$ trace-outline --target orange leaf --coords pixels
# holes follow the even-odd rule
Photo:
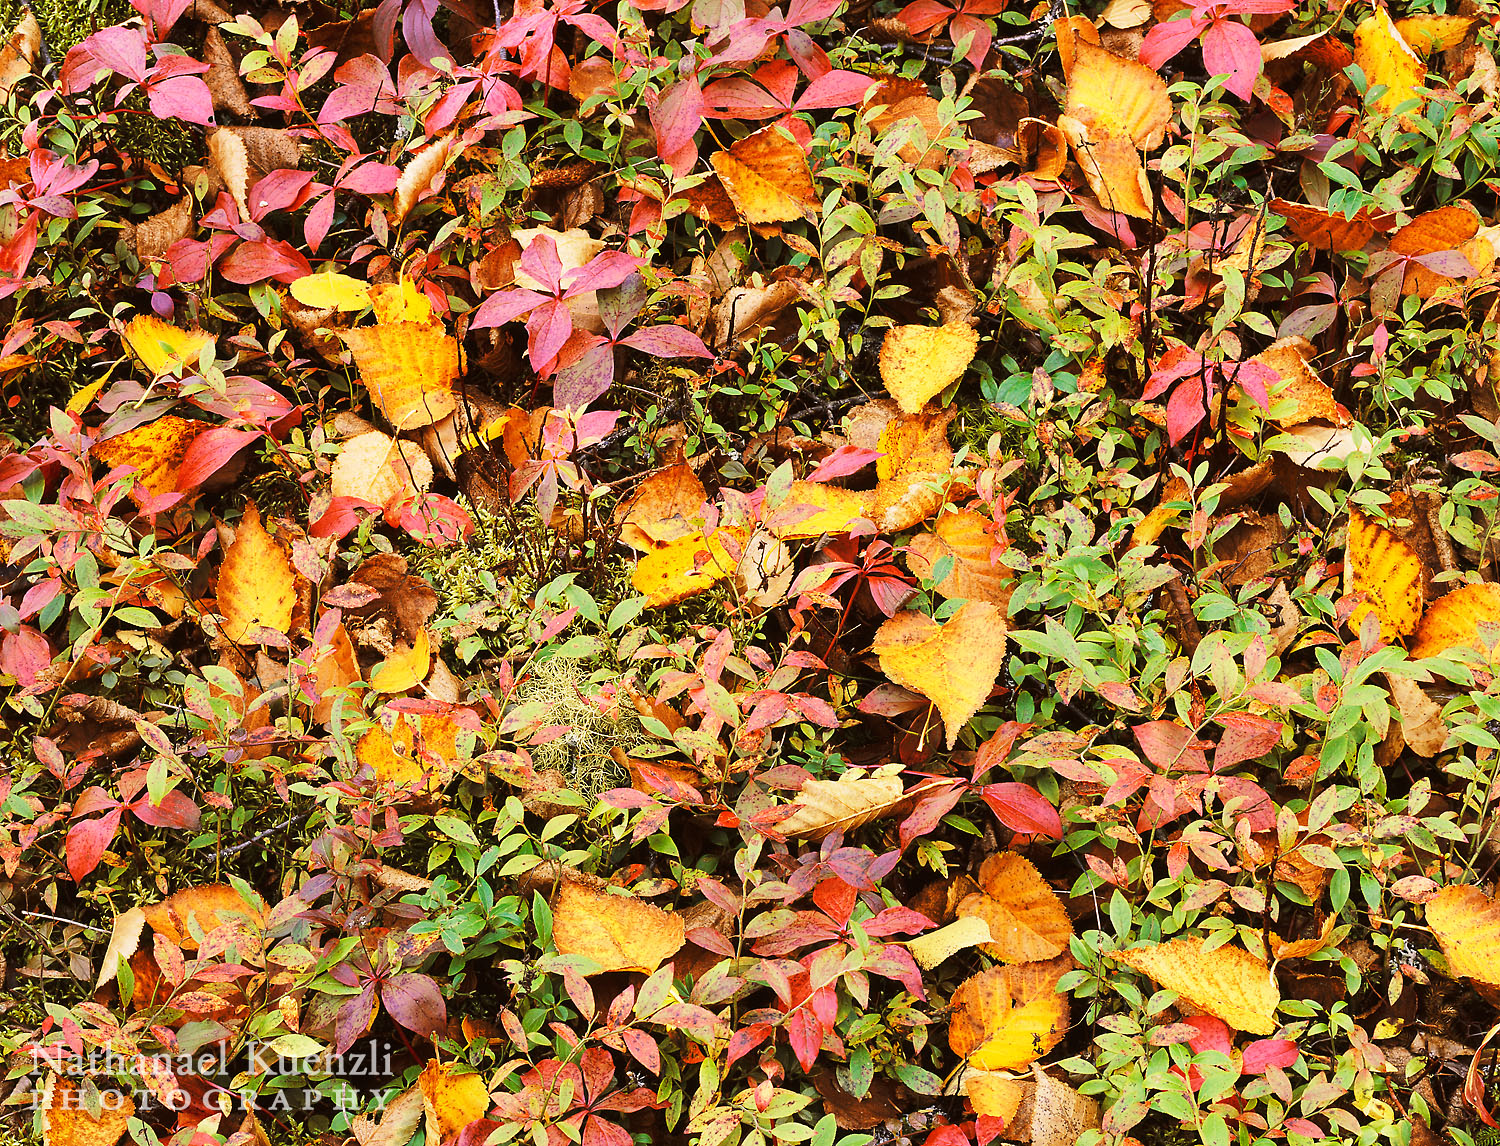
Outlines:
[[[128,465],[135,468],[136,476],[132,497],[139,503],[177,490],[179,468],[188,448],[201,433],[210,428],[210,423],[168,414],[99,443],[93,447],[93,454],[111,468]]]
[[[688,464],[679,463],[654,471],[641,482],[632,496],[622,500],[616,512],[616,520],[621,526],[620,540],[638,550],[648,551],[657,545],[674,541],[695,531],[694,519],[701,520],[707,493],[701,482]]]
[[[113,1086],[111,1080],[102,1076],[94,1080],[99,1085],[102,1109],[97,1120],[84,1107],[82,1088],[77,1080],[49,1073],[43,1087],[41,1097],[43,1146],[114,1146],[126,1129],[128,1120],[135,1114],[135,1105],[128,1093]]]
[[[584,887],[578,881],[564,880],[553,905],[553,939],[559,953],[583,955],[599,963],[602,971],[638,971],[650,974],[681,948],[685,940],[685,925],[681,915],[661,909],[629,895],[613,895]]]
[[[950,1000],[949,1043],[951,1050],[978,1070],[1014,1070],[1024,1067],[1055,1047],[1066,1030],[1069,1018],[1067,1000],[1055,991],[1061,971],[1058,965],[1031,964],[1020,966],[995,967],[971,977],[955,990]]]
[[[1394,21],[1394,27],[1406,43],[1417,53],[1430,54],[1451,49],[1462,44],[1479,22],[1478,17],[1461,15],[1445,15],[1426,13]]]
[[[952,750],[962,729],[985,702],[1004,663],[1006,624],[1005,615],[991,603],[970,600],[942,625],[919,612],[902,612],[883,623],[873,643],[883,673],[895,683],[924,695],[936,705],[945,724],[947,747]]]
[[[809,216],[818,207],[818,197],[802,147],[779,127],[772,125],[756,132],[711,156],[713,166],[740,215],[748,223],[772,223],[796,220]]]
[[[1356,251],[1362,249],[1373,237],[1376,229],[1367,212],[1362,209],[1353,219],[1346,218],[1342,213],[1330,212],[1319,208],[1282,199],[1275,199],[1269,204],[1270,209],[1286,220],[1288,230],[1299,240],[1318,250],[1339,251]]]
[[[1222,946],[1205,952],[1202,938],[1184,937],[1150,946],[1109,953],[1108,957],[1150,977],[1163,988],[1174,991],[1190,1004],[1219,1018],[1237,1030],[1258,1035],[1271,1035],[1276,1029],[1275,1013],[1281,994],[1266,962],[1240,947]]]
[[[1336,401],[1332,390],[1316,373],[1309,360],[1313,351],[1312,344],[1299,336],[1278,340],[1251,360],[1270,367],[1279,373],[1280,380],[1269,387],[1273,420],[1283,428],[1299,425],[1312,420],[1322,420],[1338,425],[1348,425],[1351,419]]]
[[[877,447],[883,455],[876,464],[878,482],[871,514],[882,531],[893,532],[911,528],[935,514],[944,505],[946,489],[953,483],[952,463],[953,452],[947,441],[947,428],[957,413],[952,407],[941,410],[926,410],[914,416],[902,416],[889,421],[879,435]]]
[[[460,1071],[455,1064],[444,1064],[435,1059],[429,1061],[419,1077],[426,1128],[426,1142],[432,1146],[451,1140],[468,1125],[486,1114],[490,1106],[488,1091],[479,1075]]]
[[[218,611],[224,618],[223,632],[227,639],[237,644],[252,643],[259,628],[268,628],[284,635],[290,630],[295,598],[295,572],[283,548],[263,529],[259,512],[254,502],[249,502],[237,529],[234,542],[226,552],[220,569],[218,587]]]
[[[1500,585],[1492,583],[1474,583],[1454,589],[1427,607],[1415,631],[1410,649],[1410,657],[1417,658],[1436,656],[1459,648],[1483,652],[1481,624],[1497,625],[1497,632],[1490,635],[1492,643],[1500,632]]]
[[[227,928],[237,937],[243,936],[246,941],[239,944],[243,954],[252,954],[260,947],[267,920],[264,905],[248,904],[234,888],[223,884],[210,884],[185,888],[157,903],[143,907],[145,922],[159,935],[188,951],[198,951],[199,943],[193,934],[194,929],[205,936],[221,928]]]
[[[912,572],[925,580],[931,577],[938,562],[944,557],[953,557],[952,571],[935,587],[944,598],[986,601],[1004,609],[1011,595],[1012,575],[1009,569],[991,562],[991,553],[996,543],[990,529],[992,522],[985,516],[970,509],[940,514],[932,531],[918,534],[907,545],[907,562]]]
[[[1006,851],[989,856],[981,866],[978,879],[983,891],[968,895],[957,908],[960,917],[975,916],[982,918],[988,926],[992,940],[981,948],[995,958],[1008,963],[1030,963],[1051,960],[1066,950],[1074,930],[1061,900],[1028,859],[1016,853]]]

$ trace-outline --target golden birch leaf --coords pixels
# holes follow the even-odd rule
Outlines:
[[[1417,53],[1430,54],[1456,47],[1463,43],[1469,33],[1479,22],[1478,17],[1459,15],[1445,15],[1426,13],[1394,21],[1394,27],[1406,43]]]
[[[485,1116],[490,1107],[489,1094],[481,1077],[473,1073],[460,1073],[455,1064],[444,1064],[435,1059],[428,1062],[419,1078],[426,1129],[426,1141],[433,1146],[452,1139],[470,1123]]]
[[[124,327],[123,339],[128,351],[154,376],[159,377],[168,373],[175,367],[195,372],[202,349],[215,343],[213,336],[201,330],[182,330],[152,315],[138,315]]]
[[[1492,986],[1500,986],[1500,902],[1491,899],[1479,888],[1466,885],[1452,885],[1440,889],[1425,905],[1427,924],[1438,940],[1453,976],[1470,978]]]
[[[990,562],[996,542],[991,530],[992,520],[972,509],[940,514],[931,531],[916,535],[907,546],[907,563],[913,574],[924,579],[931,578],[938,562],[944,557],[953,557],[952,571],[935,588],[945,598],[987,601],[1004,610],[1012,592],[1012,575],[1009,568]]]
[[[369,299],[378,323],[389,324],[400,322],[413,322],[426,325],[434,324],[435,318],[430,301],[422,290],[411,280],[403,277],[397,282],[376,284],[369,287]]]
[[[49,1073],[42,1089],[41,1100],[43,1146],[113,1146],[126,1130],[128,1121],[135,1113],[135,1105],[129,1094],[117,1088],[109,1078],[101,1076],[94,1080],[99,1087],[104,1105],[97,1120],[85,1109],[80,1081]]]
[[[1420,557],[1411,546],[1358,511],[1351,509],[1344,569],[1344,590],[1346,594],[1364,593],[1367,597],[1350,615],[1349,628],[1357,633],[1365,616],[1374,611],[1379,618],[1383,637],[1392,642],[1416,631],[1423,609],[1423,570]]]
[[[1424,611],[1411,642],[1410,657],[1418,658],[1440,655],[1451,650],[1468,648],[1478,652],[1483,651],[1480,626],[1485,623],[1500,626],[1500,585],[1486,582],[1465,585],[1453,590],[1435,601]],[[1495,633],[1490,635],[1492,644],[1500,633]]]
[[[962,1088],[976,1114],[1001,1119],[1008,1129],[1015,1119],[1026,1090],[1024,1082],[1005,1073],[993,1072],[966,1071],[963,1077]]]
[[[989,968],[967,980],[955,990],[950,1001],[949,1044],[952,1051],[978,1070],[1015,1070],[1026,1066],[1056,1047],[1068,1027],[1068,1001],[1055,990],[1061,971],[1058,966],[1043,964]]]
[[[384,507],[430,487],[434,474],[432,462],[420,445],[407,439],[396,440],[376,430],[361,434],[344,443],[332,467],[331,492],[334,497],[352,496]]]
[[[169,414],[98,443],[91,452],[109,467],[132,466],[136,472],[132,496],[138,503],[146,500],[145,495],[158,497],[177,490],[179,469],[189,447],[198,436],[211,427],[210,423]]]
[[[818,841],[835,830],[846,832],[892,814],[904,800],[904,789],[899,764],[871,772],[849,770],[834,780],[807,780],[795,795],[796,811],[777,825],[777,830],[788,838],[804,838]]]
[[[424,628],[419,630],[413,642],[409,644],[399,641],[395,642],[392,652],[371,674],[370,686],[376,693],[393,694],[405,692],[417,686],[426,679],[432,667],[429,636]]]
[[[284,635],[290,630],[295,598],[295,572],[282,546],[264,530],[256,504],[250,501],[237,528],[234,542],[226,552],[220,569],[218,587],[218,611],[224,618],[223,632],[227,639],[237,644],[251,643],[257,630],[266,627]]]
[[[1156,71],[1137,61],[1123,58],[1080,37],[1073,43],[1074,63],[1068,75],[1065,115],[1085,122],[1109,138],[1127,141],[1134,150],[1151,151],[1161,146],[1173,111],[1166,84]]]
[[[687,463],[676,463],[652,472],[637,487],[633,494],[620,502],[615,518],[621,529],[621,541],[639,551],[647,551],[695,532],[694,519],[701,520],[708,495],[701,481]]]
[[[460,372],[458,341],[438,326],[418,322],[404,321],[355,328],[341,334],[352,353],[360,377],[383,416],[399,430],[414,429],[434,423],[454,412],[458,405],[452,387]]]
[[[773,125],[762,129],[710,156],[713,166],[740,215],[747,223],[774,223],[801,219],[811,214],[818,206],[817,192],[802,147],[781,129]]]
[[[1060,899],[1028,859],[1014,852],[1006,851],[989,856],[981,866],[978,878],[982,891],[967,896],[957,908],[960,917],[976,916],[984,919],[993,939],[982,948],[989,954],[1005,963],[1029,963],[1050,960],[1067,949],[1074,930]]]
[[[1148,976],[1163,988],[1173,991],[1193,1006],[1218,1017],[1237,1030],[1263,1036],[1272,1034],[1277,1027],[1275,1012],[1280,1000],[1280,991],[1267,963],[1240,947],[1223,946],[1205,952],[1202,938],[1184,937],[1146,947],[1109,953],[1108,957]]]
[[[632,576],[633,587],[647,597],[651,606],[658,607],[676,603],[701,592],[733,574],[736,568],[741,540],[734,530],[720,529],[709,537],[697,530],[643,555]]]
[[[966,915],[946,925],[909,941],[905,945],[913,958],[923,970],[931,970],[958,952],[991,942],[993,938],[985,919],[978,915]]]
[[[972,361],[978,346],[978,333],[967,322],[956,321],[935,327],[912,325],[894,326],[887,331],[879,354],[879,366],[883,382],[904,413],[915,414],[935,395],[939,394],[962,375]]]
[[[851,490],[825,483],[799,480],[792,482],[786,498],[766,519],[766,528],[777,537],[786,540],[850,533],[863,521],[866,529],[874,529],[870,519],[871,492]]]
[[[357,311],[367,308],[371,301],[371,287],[365,281],[333,271],[325,271],[307,275],[293,281],[288,288],[294,299],[306,306],[319,310]]]
[[[1387,90],[1374,102],[1380,111],[1389,114],[1402,104],[1419,96],[1419,92],[1426,80],[1426,66],[1422,59],[1405,40],[1384,7],[1378,7],[1373,14],[1362,21],[1354,31],[1354,63],[1360,67],[1370,87],[1381,85]]]
[[[947,748],[952,749],[961,730],[985,702],[1004,663],[1006,620],[1004,614],[991,603],[970,600],[942,625],[919,612],[902,612],[886,621],[878,631],[873,645],[883,673],[895,683],[924,695],[937,707],[945,724]]]
[[[559,953],[583,955],[597,962],[603,971],[629,971],[651,973],[681,948],[685,940],[685,924],[680,914],[663,910],[635,897],[592,890],[573,880],[563,881],[553,905],[553,939]]]

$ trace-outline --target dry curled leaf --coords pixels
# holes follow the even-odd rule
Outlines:
[[[874,772],[848,771],[834,780],[811,779],[805,782],[795,797],[796,811],[777,825],[777,830],[788,838],[802,838],[818,841],[834,831],[847,832],[875,820],[894,814],[905,798],[899,763]]]
[[[258,630],[265,628],[286,635],[290,630],[295,599],[295,572],[283,547],[264,530],[256,504],[250,501],[236,530],[234,543],[227,548],[219,573],[218,592],[218,611],[224,618],[223,632],[226,638],[236,644],[254,643]]]
[[[979,1070],[1015,1070],[1026,1066],[1057,1046],[1068,1026],[1068,1003],[1055,989],[1062,971],[1056,966],[1045,963],[991,968],[970,978],[955,990],[950,1002],[949,1044],[954,1053]]]
[[[942,625],[922,613],[902,612],[884,622],[873,643],[882,671],[893,682],[926,696],[938,709],[944,721],[947,747],[952,750],[963,727],[985,702],[1004,662],[1006,627],[1004,614],[992,604],[969,600]]]
[[[638,971],[650,974],[680,949],[685,941],[685,926],[681,915],[661,909],[632,896],[609,894],[586,887],[574,881],[562,882],[553,905],[553,940],[560,953],[586,956],[599,964],[602,971]]]
[[[453,153],[452,137],[444,137],[426,145],[410,159],[399,177],[394,191],[391,221],[393,225],[400,227],[421,198],[441,182],[441,178]]]
[[[1183,937],[1150,946],[1109,953],[1107,957],[1145,974],[1163,988],[1174,991],[1184,1000],[1203,1011],[1216,1016],[1235,1029],[1257,1035],[1271,1035],[1277,1027],[1275,1012],[1281,997],[1274,977],[1266,962],[1240,947],[1224,946],[1206,951],[1202,938]]]

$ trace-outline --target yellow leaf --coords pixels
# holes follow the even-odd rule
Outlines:
[[[372,285],[369,289],[369,299],[378,324],[392,324],[400,322],[411,322],[428,325],[435,322],[431,304],[425,293],[411,280],[403,277],[398,282]]]
[[[434,476],[432,461],[417,443],[404,439],[396,440],[379,431],[369,431],[345,442],[332,467],[331,492],[334,497],[351,496],[385,507],[429,488]]]
[[[110,1078],[102,1075],[94,1080],[100,1092],[101,1104],[100,1116],[96,1119],[84,1108],[82,1087],[79,1081],[49,1072],[41,1096],[43,1146],[114,1146],[126,1129],[128,1120],[135,1114],[135,1105],[128,1092],[118,1088]]]
[[[218,611],[224,618],[223,630],[227,639],[237,644],[252,643],[257,628],[268,628],[284,635],[289,632],[295,600],[295,573],[283,548],[263,529],[259,512],[254,502],[249,502],[237,529],[234,542],[225,553],[218,581]]]
[[[695,532],[694,519],[701,520],[708,493],[691,467],[682,462],[653,471],[637,487],[632,495],[621,500],[614,519],[620,524],[622,542],[640,551],[649,551],[658,545],[671,542]]]
[[[880,530],[892,532],[911,528],[938,512],[945,500],[945,492],[953,481],[952,466],[953,452],[947,441],[947,428],[957,412],[951,408],[940,410],[926,409],[914,416],[902,415],[891,420],[880,432],[877,447],[883,455],[876,461],[877,485],[871,514]]]
[[[1470,978],[1494,986],[1500,986],[1500,903],[1492,900],[1479,888],[1466,885],[1453,885],[1440,889],[1425,905],[1427,923],[1438,940],[1453,976]]]
[[[1277,1027],[1275,1013],[1281,994],[1266,962],[1240,947],[1222,946],[1206,952],[1201,937],[1185,937],[1147,947],[1109,953],[1108,957],[1148,976],[1163,988],[1174,991],[1190,1004],[1219,1018],[1237,1030],[1262,1036],[1272,1034]]]
[[[978,1070],[1014,1070],[1030,1064],[1057,1045],[1069,1024],[1067,1000],[1055,990],[1061,971],[1057,965],[1035,964],[1023,966],[990,968],[965,981],[954,992],[950,1001],[949,1044],[952,1051]]]
[[[633,587],[648,598],[650,605],[657,607],[676,603],[703,591],[734,572],[743,538],[734,530],[720,529],[710,537],[695,531],[647,553],[638,562],[632,578]]]
[[[904,786],[900,777],[900,764],[873,772],[847,771],[834,780],[807,780],[795,795],[796,810],[786,819],[777,824],[777,830],[787,837],[820,840],[835,830],[845,832],[894,813],[904,799]]]
[[[341,335],[353,354],[361,378],[383,416],[399,430],[418,428],[440,420],[458,408],[452,386],[459,374],[459,351],[457,341],[436,325],[405,321],[351,329]]]
[[[771,223],[796,220],[810,215],[818,206],[817,192],[801,146],[780,128],[772,124],[710,156],[713,166],[740,215],[747,223]]]
[[[1152,217],[1152,198],[1137,152],[1153,150],[1161,145],[1172,113],[1165,83],[1153,69],[1110,52],[1080,37],[1073,41],[1074,63],[1068,74],[1066,106],[1056,123],[1066,136],[1092,190],[1104,207],[1143,219]]]
[[[936,705],[945,723],[947,747],[951,750],[965,725],[984,703],[1004,663],[1006,620],[998,608],[986,602],[968,601],[943,625],[918,612],[903,612],[886,621],[875,635],[874,648],[882,671],[893,682],[924,695]]]
[[[1186,483],[1178,476],[1169,476],[1162,487],[1156,506],[1137,523],[1132,533],[1131,546],[1155,544],[1167,527],[1177,522],[1184,511],[1174,506],[1174,502],[1189,501],[1189,493]]]
[[[296,300],[306,306],[321,310],[357,311],[367,308],[371,302],[371,290],[369,284],[354,277],[331,271],[325,271],[307,275],[293,281],[288,288]]]
[[[991,942],[993,938],[985,919],[977,915],[968,915],[907,942],[906,946],[913,959],[925,970],[931,970],[959,951]]]
[[[456,770],[458,762],[457,727],[450,717],[429,714],[415,717],[415,727],[405,715],[397,715],[389,731],[381,723],[368,730],[356,744],[355,754],[358,761],[369,766],[379,782],[405,787],[419,782],[429,774],[433,790],[443,788]],[[436,761],[424,760],[418,749],[425,749]]]
[[[938,327],[907,325],[892,327],[885,336],[879,356],[879,366],[883,382],[904,413],[915,414],[935,395],[940,393],[961,376],[973,359],[978,345],[978,333],[966,322],[954,321]]]
[[[123,339],[127,348],[153,376],[159,377],[177,368],[191,372],[195,371],[203,349],[215,343],[213,336],[201,330],[183,330],[153,316],[141,315],[132,319],[124,328]]]
[[[452,1139],[467,1126],[487,1113],[490,1106],[488,1091],[479,1075],[472,1073],[461,1073],[455,1064],[444,1064],[435,1059],[428,1062],[418,1080],[422,1096],[426,1127],[426,1143],[433,1146]]]
[[[421,628],[412,644],[396,641],[392,653],[372,673],[370,685],[375,692],[386,694],[401,693],[415,687],[425,680],[431,669],[430,642],[426,630]]]
[[[1387,89],[1375,102],[1375,106],[1388,115],[1403,103],[1418,97],[1426,78],[1426,68],[1423,61],[1405,40],[1384,7],[1377,7],[1374,14],[1363,20],[1355,29],[1353,53],[1355,63],[1362,71],[1370,87],[1382,85]]]
[[[1379,616],[1383,638],[1390,642],[1407,636],[1415,630],[1422,615],[1423,591],[1423,571],[1420,557],[1411,546],[1358,511],[1351,509],[1344,569],[1344,590],[1346,594],[1365,593],[1367,599],[1350,614],[1349,625],[1352,631],[1358,632],[1364,617],[1373,611]]]
[[[1476,583],[1457,588],[1432,603],[1423,614],[1411,643],[1410,656],[1414,658],[1437,656],[1450,650],[1469,648],[1482,653],[1483,649],[1479,626],[1484,623],[1500,626],[1500,585],[1492,583]],[[1499,634],[1490,634],[1493,642]]]
[[[177,490],[179,468],[188,448],[199,434],[210,428],[210,423],[169,414],[101,442],[93,447],[93,454],[110,467],[131,466],[137,471],[132,496],[139,502]]]
[[[990,560],[997,542],[990,530],[993,523],[984,515],[971,510],[940,514],[932,531],[917,534],[907,546],[907,561],[912,572],[921,578],[929,580],[941,558],[952,557],[952,571],[935,587],[944,598],[988,601],[1004,610],[1012,592],[1012,575],[1009,569]]]
[[[1019,1080],[1000,1073],[971,1072],[966,1073],[963,1080],[963,1089],[976,1114],[1000,1119],[1008,1128],[1016,1117],[1025,1092],[1024,1084]]]
[[[1394,27],[1406,43],[1417,53],[1428,54],[1448,50],[1462,44],[1470,32],[1480,21],[1475,16],[1432,14],[1428,13],[1405,18],[1394,22]]]
[[[1061,900],[1028,859],[1008,850],[989,856],[981,866],[978,878],[982,891],[967,896],[957,908],[960,917],[976,916],[984,919],[993,938],[982,950],[1006,963],[1029,963],[1049,960],[1067,950],[1073,929]]]
[[[861,522],[869,522],[871,496],[869,491],[855,491],[824,483],[798,480],[791,483],[787,497],[767,518],[766,526],[777,537],[785,540],[851,532]],[[873,524],[867,524],[866,528],[873,529]]]
[[[600,964],[602,971],[629,971],[651,973],[681,948],[685,940],[685,925],[681,915],[661,909],[632,896],[610,894],[590,889],[573,880],[564,880],[553,905],[553,939],[559,953],[583,955]]]

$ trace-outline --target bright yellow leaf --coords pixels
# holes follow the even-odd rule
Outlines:
[[[894,326],[886,334],[879,354],[879,366],[883,382],[905,414],[915,414],[935,395],[939,394],[960,377],[973,359],[978,345],[978,334],[967,322],[956,321],[935,327],[912,325]]]
[[[402,693],[423,683],[431,669],[431,655],[429,638],[425,629],[420,629],[412,643],[396,642],[392,652],[372,673],[370,685],[375,692],[386,694]]]
[[[650,974],[680,949],[685,941],[685,924],[682,916],[656,907],[633,896],[618,895],[592,890],[573,880],[563,880],[553,906],[553,941],[560,953],[586,956],[599,963],[602,971],[636,971]]]
[[[1021,966],[993,967],[974,976],[956,988],[950,1001],[949,1044],[954,1053],[978,1070],[1013,1070],[1022,1068],[1056,1047],[1068,1027],[1068,1001],[1055,990],[1062,971],[1056,964],[1032,964]]]
[[[1500,626],[1500,585],[1486,582],[1461,586],[1433,602],[1424,612],[1414,634],[1409,651],[1412,658],[1436,656],[1451,650],[1467,648],[1482,652],[1483,646],[1479,626],[1484,623]]]
[[[1344,589],[1346,594],[1365,593],[1366,599],[1351,612],[1349,623],[1351,630],[1358,632],[1364,617],[1373,611],[1380,619],[1382,636],[1388,641],[1398,640],[1414,632],[1422,615],[1423,593],[1423,572],[1421,559],[1413,548],[1394,534],[1351,508],[1344,568]]]
[[[1109,953],[1108,957],[1146,975],[1162,987],[1175,992],[1188,1003],[1219,1018],[1238,1031],[1265,1036],[1276,1031],[1275,1012],[1282,996],[1267,963],[1242,948],[1228,945],[1205,951],[1202,938],[1184,937],[1150,946]]]
[[[1477,887],[1465,885],[1452,885],[1441,889],[1425,905],[1427,923],[1437,938],[1454,976],[1471,978],[1493,986],[1500,986],[1500,902],[1493,900]]]
[[[214,343],[213,336],[201,330],[183,330],[151,315],[138,315],[125,326],[123,337],[126,347],[153,376],[160,377],[175,368],[194,371],[204,348]]]
[[[709,537],[697,530],[642,555],[631,578],[634,588],[648,598],[650,604],[657,607],[677,603],[702,591],[734,573],[743,538],[738,530],[721,529]]]
[[[296,300],[306,306],[319,310],[358,311],[369,307],[371,302],[370,285],[361,279],[331,271],[323,271],[304,276],[290,283],[289,291]]]
[[[251,643],[258,628],[267,628],[286,635],[290,630],[295,597],[295,573],[288,557],[281,545],[264,530],[256,504],[250,502],[236,530],[234,543],[227,549],[220,570],[218,586],[218,611],[224,618],[224,635],[235,644]]]
[[[353,355],[360,377],[383,416],[398,430],[418,428],[434,423],[454,412],[458,405],[452,387],[460,372],[458,341],[437,326],[407,321],[355,328],[342,334]]]
[[[902,612],[886,621],[875,635],[874,646],[883,673],[895,683],[925,696],[937,707],[945,725],[947,747],[952,750],[962,729],[985,702],[1005,661],[1006,616],[993,604],[970,600],[942,625],[922,613]]]

